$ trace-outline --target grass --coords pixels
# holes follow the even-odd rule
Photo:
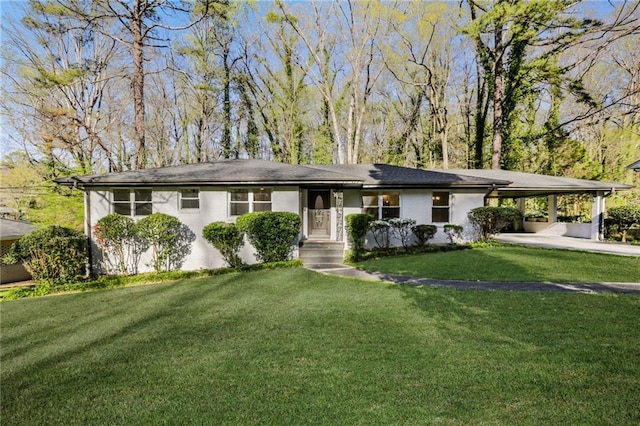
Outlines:
[[[295,260],[245,265],[235,268],[202,269],[193,271],[150,272],[127,276],[123,275],[100,276],[95,278],[65,284],[55,285],[45,281],[37,282],[31,286],[22,286],[5,289],[0,289],[0,300],[3,301],[42,296],[53,294],[118,288],[135,285],[153,284],[164,282],[170,282],[185,279],[201,278],[238,272],[261,271],[302,266],[302,262],[297,259]]]
[[[547,249],[510,245],[508,246],[491,246],[476,248],[470,250],[433,253],[366,260],[355,265],[368,271],[442,279],[493,281],[534,282],[640,282],[640,257],[632,257],[562,250]]]
[[[640,420],[640,331],[637,320],[640,309],[640,297],[632,295],[590,295],[580,294],[459,291],[439,288],[413,288],[320,275],[300,268],[239,273],[151,285],[3,302],[0,342],[1,364],[2,425],[183,424],[311,424],[315,425],[520,424],[638,424]]]

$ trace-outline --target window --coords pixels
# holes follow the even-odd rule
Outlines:
[[[262,188],[253,190],[249,189],[243,189],[233,190],[230,192],[229,211],[230,216],[239,216],[246,213],[252,212],[271,211],[272,207],[271,200],[271,190]]]
[[[362,192],[363,212],[370,215],[375,219],[381,219],[400,218],[400,197],[399,193],[393,192]]]
[[[127,216],[144,216],[152,214],[152,189],[136,189],[132,190],[128,189],[114,189],[112,204],[114,213],[118,213]]]
[[[449,222],[449,192],[433,192],[432,197],[432,222]]]
[[[199,209],[200,206],[199,201],[199,189],[184,189],[179,191],[180,195],[180,209]]]

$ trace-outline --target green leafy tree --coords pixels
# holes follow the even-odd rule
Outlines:
[[[573,2],[550,0],[525,1],[521,0],[500,0],[493,2],[482,2],[468,0],[471,16],[471,23],[463,29],[475,41],[478,60],[482,64],[483,76],[489,89],[487,93],[493,107],[492,169],[516,169],[518,156],[510,138],[518,109],[528,94],[537,89],[536,83],[547,82],[556,83],[563,81],[567,91],[583,102],[594,105],[594,101],[585,89],[580,79],[569,76],[570,66],[559,67],[555,59],[563,52],[576,45],[579,39],[601,25],[598,21],[577,17],[567,12],[574,6]],[[484,123],[478,123],[476,131],[484,129]],[[545,45],[545,49],[536,48]]]
[[[263,127],[276,160],[293,164],[306,163],[304,141],[305,126],[302,118],[310,112],[303,106],[308,97],[305,80],[308,76],[310,64],[299,64],[295,56],[300,50],[300,38],[283,17],[274,11],[269,11],[265,18],[271,30],[265,32],[261,40],[256,41],[257,46],[253,58],[253,63],[245,63],[248,87],[255,100]],[[288,19],[297,20],[292,16]]]
[[[626,242],[626,239],[629,229],[635,225],[640,225],[640,206],[622,206],[609,208],[607,211],[607,216],[614,226],[615,225],[621,234],[622,242]]]

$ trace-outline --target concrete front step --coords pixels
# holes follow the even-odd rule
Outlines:
[[[344,260],[344,256],[308,256],[302,257],[301,255],[300,260],[305,264],[329,264],[342,263]]]
[[[344,243],[332,241],[304,241],[299,250],[299,257],[302,262],[306,264],[327,264],[342,263],[344,258]]]
[[[300,250],[315,249],[325,249],[344,250],[344,243],[339,241],[309,240],[304,240],[301,245]]]

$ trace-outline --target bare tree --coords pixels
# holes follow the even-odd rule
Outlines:
[[[215,11],[217,6],[228,4],[225,0],[220,3],[215,0],[200,0],[192,2],[184,2],[169,0],[95,0],[89,13],[69,0],[56,0],[73,13],[79,14],[89,21],[99,23],[98,27],[102,33],[126,47],[131,55],[133,70],[131,78],[134,112],[135,143],[134,168],[138,169],[145,168],[147,164],[147,151],[145,139],[145,49],[167,47],[168,37],[162,35],[169,31],[186,30]],[[175,22],[186,17],[187,21],[184,25],[166,25],[170,18]],[[114,31],[105,31],[105,28],[112,28],[111,22],[119,27]],[[106,21],[110,25],[103,25]]]
[[[337,163],[357,163],[359,157],[364,123],[370,100],[377,82],[384,70],[376,41],[380,37],[384,37],[386,21],[380,12],[378,2],[354,2],[350,1],[326,3],[313,2],[307,5],[313,18],[307,27],[303,25],[283,2],[276,3],[281,15],[302,39],[306,48],[306,53],[314,65],[309,72],[311,80],[324,99],[331,125],[331,137],[337,153]],[[343,100],[345,105],[344,121],[341,116]],[[336,83],[339,76],[344,78],[340,87]]]
[[[24,126],[24,141],[28,141],[51,161],[63,162],[66,154],[70,155],[77,169],[89,174],[102,158],[106,161],[109,170],[117,170],[111,145],[105,136],[107,127],[112,123],[105,113],[105,93],[123,77],[116,42],[100,34],[95,24],[87,21],[76,15],[68,15],[51,3],[31,1],[25,10],[26,14],[21,23],[3,27],[3,33],[11,48],[7,52],[7,68],[2,71],[6,95],[2,101],[3,111],[14,118],[12,122],[15,127]],[[90,6],[87,2],[76,1],[74,6],[86,8]],[[102,154],[99,159],[95,150],[100,150]]]

